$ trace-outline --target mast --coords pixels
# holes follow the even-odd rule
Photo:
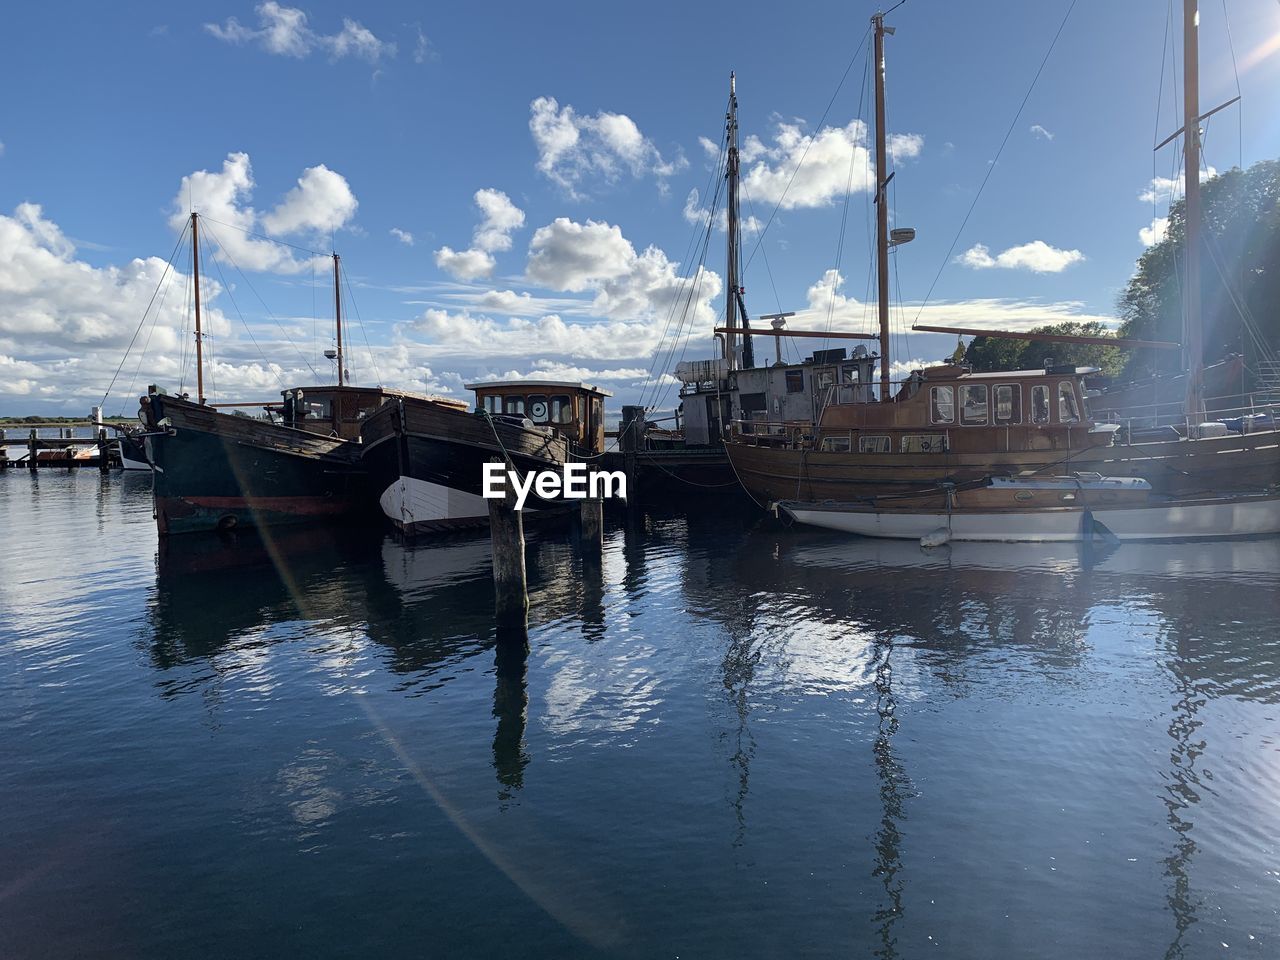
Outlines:
[[[1185,243],[1186,259],[1184,305],[1186,330],[1185,341],[1188,360],[1186,411],[1189,427],[1197,426],[1203,422],[1203,343],[1200,261],[1200,234],[1202,219],[1199,177],[1200,161],[1200,120],[1198,78],[1198,26],[1199,20],[1197,0],[1184,0],[1184,157]]]
[[[738,273],[739,253],[739,220],[738,197],[739,154],[735,73],[731,72],[729,110],[727,117],[727,130],[728,148],[726,166],[726,175],[728,182],[726,218],[727,247],[725,327],[731,332],[726,333],[725,346],[728,370],[736,369],[736,355],[738,299],[740,280]]]
[[[193,287],[194,291],[194,319],[197,378],[197,401],[202,406],[205,402],[203,383],[202,341],[199,263],[198,230],[198,215],[194,210],[190,216],[192,236]]]
[[[342,333],[341,301],[340,292],[340,257],[335,251],[332,255],[334,270],[334,293],[336,336],[336,348],[338,372],[338,386],[344,386],[344,363]]]
[[[889,295],[888,253],[890,245],[886,191],[887,143],[886,125],[884,36],[894,34],[894,28],[884,26],[884,13],[878,13],[871,18],[874,28],[876,139],[877,264],[879,331],[881,367],[880,401],[885,403],[890,396]]]

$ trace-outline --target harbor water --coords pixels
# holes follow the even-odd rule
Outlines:
[[[564,530],[529,536],[530,619],[527,656],[494,636],[488,540],[480,537],[407,544],[382,531],[287,530],[264,537],[176,537],[158,546],[147,474],[15,470],[0,474],[0,957],[940,957],[1280,957],[1280,540],[1123,546],[1099,551],[1067,546],[957,544],[937,551],[784,527],[766,516],[714,511],[610,517],[600,565],[587,562]]]

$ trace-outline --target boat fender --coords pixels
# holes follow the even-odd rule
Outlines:
[[[939,547],[948,544],[951,538],[951,531],[946,527],[939,527],[920,538],[920,546],[927,548]]]

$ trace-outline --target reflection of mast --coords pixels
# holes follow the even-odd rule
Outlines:
[[[902,915],[902,895],[904,882],[899,875],[902,869],[900,852],[901,836],[898,824],[904,817],[904,799],[909,793],[911,784],[903,768],[892,752],[892,740],[897,730],[896,705],[892,690],[891,644],[884,644],[881,658],[881,644],[877,643],[875,650],[875,688],[877,696],[878,730],[873,748],[882,810],[882,820],[875,839],[876,863],[873,874],[883,885],[887,900],[873,915],[880,938],[880,944],[875,953],[877,957],[891,958],[897,956],[893,927]]]
[[[1170,755],[1171,777],[1166,787],[1164,802],[1168,810],[1167,821],[1177,837],[1172,854],[1165,859],[1165,876],[1171,881],[1166,900],[1175,919],[1176,933],[1165,953],[1166,960],[1183,957],[1183,939],[1186,932],[1197,920],[1196,913],[1197,903],[1191,893],[1188,866],[1197,846],[1191,835],[1194,823],[1180,813],[1198,803],[1199,779],[1194,766],[1204,747],[1203,742],[1196,742],[1191,738],[1203,723],[1195,717],[1197,708],[1202,701],[1193,681],[1174,664],[1169,665],[1175,678],[1179,697],[1168,729],[1173,745]]]
[[[739,846],[743,843],[746,830],[744,808],[749,788],[750,762],[754,756],[756,744],[748,726],[751,711],[748,688],[761,658],[761,651],[753,645],[749,635],[742,639],[733,639],[722,665],[723,683],[737,717],[738,724],[733,745],[734,752],[730,760],[736,771],[738,782],[736,796],[732,802],[737,822],[737,836],[733,845]]]

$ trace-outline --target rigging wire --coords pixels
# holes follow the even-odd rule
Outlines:
[[[174,285],[170,276],[168,283],[163,276],[161,281],[164,289],[160,296],[160,301],[154,314],[147,336],[139,353],[139,359],[137,363],[128,388],[125,394],[126,397],[133,395],[136,383],[147,354],[150,342],[159,324],[159,320],[163,313],[168,293]],[[126,416],[123,407],[120,416]],[[106,398],[104,397],[104,407]]]
[[[240,226],[215,219],[205,214],[201,214],[200,219],[204,221],[218,224],[240,232],[247,236],[288,247],[318,257],[326,257],[325,253],[252,231]]]
[[[341,281],[346,285],[348,301],[356,312],[357,318],[369,356],[375,377],[375,382],[382,388],[382,380],[367,333],[366,329],[359,311],[349,277],[343,272]]]
[[[251,341],[266,365],[266,369],[273,374],[282,388],[286,386],[279,374],[275,365],[269,360],[254,336],[248,323],[234,298],[233,294],[222,270],[219,258],[215,257],[213,259],[218,271],[223,288],[237,313]],[[220,242],[218,247],[222,250]]]
[[[1000,157],[1036,85],[1076,5],[1077,0],[1070,0],[1067,10],[1055,33],[1045,54],[1007,130],[993,159],[990,163],[971,204],[962,221],[950,246],[939,267],[913,322],[917,322],[931,298],[939,278],[947,265],[980,198],[998,163]]]
[[[153,293],[134,333],[115,373],[104,395],[101,406],[104,410],[111,391],[146,320],[148,314],[172,266],[173,261],[186,234],[186,227],[180,234],[156,288]]]
[[[275,322],[286,342],[290,344],[298,354],[303,363],[318,380],[318,375],[303,351],[295,343],[282,323],[271,311],[264,300],[218,236],[206,227],[206,232],[213,237],[223,255],[228,259],[246,285],[258,300],[269,317]],[[207,219],[201,216],[202,220]]]
[[[745,266],[749,267],[761,245],[769,227],[774,221],[788,192],[804,162],[816,138],[809,137],[804,150],[769,218],[757,237],[751,253],[748,257]],[[859,45],[852,56],[814,130],[820,132],[850,71],[865,47],[872,28],[868,26]],[[901,0],[894,8],[901,5],[906,0]]]
[[[1243,101],[1240,80],[1226,0],[1222,0],[1222,5],[1227,38],[1232,64],[1237,96],[1236,110],[1237,122],[1238,156],[1238,165],[1243,171]]]

